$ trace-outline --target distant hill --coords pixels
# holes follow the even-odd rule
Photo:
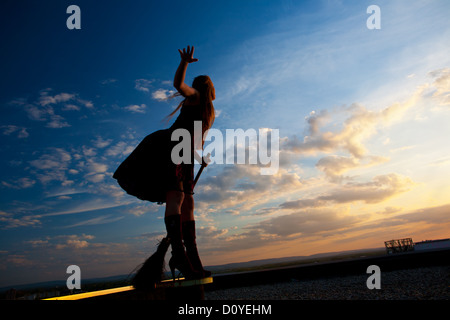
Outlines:
[[[234,272],[258,269],[271,268],[294,265],[299,264],[332,261],[355,258],[370,255],[385,254],[385,247],[381,248],[376,248],[357,250],[344,251],[340,252],[321,253],[308,256],[296,256],[279,258],[255,260],[245,262],[233,263],[221,265],[204,267],[207,269],[215,273]]]
[[[265,269],[309,263],[313,263],[358,258],[363,256],[381,254],[385,254],[385,247],[381,248],[375,248],[359,250],[354,250],[338,252],[323,253],[306,256],[298,256],[278,258],[257,260],[212,266],[206,266],[205,269],[209,270],[216,274],[248,271],[261,269]],[[94,290],[100,290],[107,287],[113,287],[122,282],[125,283],[131,276],[127,275],[121,275],[98,278],[86,279],[81,280],[82,289],[87,290],[86,286],[91,288],[96,287],[100,287]],[[23,290],[30,291],[39,289],[66,288],[66,279],[60,280],[4,287],[0,289],[1,294],[12,288],[19,290]]]

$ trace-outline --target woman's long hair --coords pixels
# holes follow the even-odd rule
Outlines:
[[[191,86],[198,91],[200,95],[200,104],[202,112],[202,135],[210,128],[212,127],[215,117],[214,107],[212,102],[215,98],[215,89],[211,80],[208,75],[200,75],[195,78]],[[172,113],[168,115],[166,119],[169,120],[173,117],[182,106],[186,99],[184,99]]]

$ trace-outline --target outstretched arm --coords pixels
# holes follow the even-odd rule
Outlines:
[[[190,48],[188,45],[187,50],[183,48],[182,52],[179,48],[178,50],[180,54],[181,60],[178,68],[175,74],[174,80],[173,84],[177,91],[183,96],[187,98],[192,98],[198,95],[198,91],[196,89],[192,88],[185,83],[185,77],[188,64],[194,62],[199,60],[194,58],[193,59],[194,47]]]

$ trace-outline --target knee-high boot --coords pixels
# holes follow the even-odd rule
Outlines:
[[[202,277],[202,273],[195,270],[190,263],[183,246],[182,238],[181,219],[181,215],[177,215],[179,214],[165,217],[165,223],[168,237],[170,241],[172,248],[172,256],[169,262],[169,267],[170,267],[173,279],[175,279],[175,269],[177,269],[183,274],[186,279],[197,279]]]
[[[204,269],[199,256],[196,241],[195,221],[184,221],[182,224],[182,231],[184,243],[186,250],[187,255],[191,264],[195,270],[202,273],[203,277],[207,277],[211,276],[211,272]]]

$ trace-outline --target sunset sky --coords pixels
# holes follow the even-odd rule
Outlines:
[[[0,132],[0,287],[42,281],[67,279],[66,266],[79,265],[82,278],[128,274],[154,250],[158,240],[165,236],[164,206],[142,201],[124,193],[112,176],[116,168],[147,134],[170,126],[163,120],[178,104],[181,98],[165,99],[173,93],[172,80],[180,59],[177,49],[194,44],[197,62],[189,65],[186,79],[189,84],[197,74],[209,74],[216,88],[216,129],[279,129],[280,138],[280,166],[276,175],[261,175],[258,164],[212,164],[204,170],[195,191],[198,244],[204,265],[211,265],[384,246],[386,240],[408,237],[418,240],[450,238],[450,42],[449,1],[360,0],[286,1],[37,1],[9,0],[0,2],[1,57]],[[81,30],[66,28],[67,6],[74,4],[81,8]],[[381,11],[381,29],[367,29],[367,6],[378,5]]]

